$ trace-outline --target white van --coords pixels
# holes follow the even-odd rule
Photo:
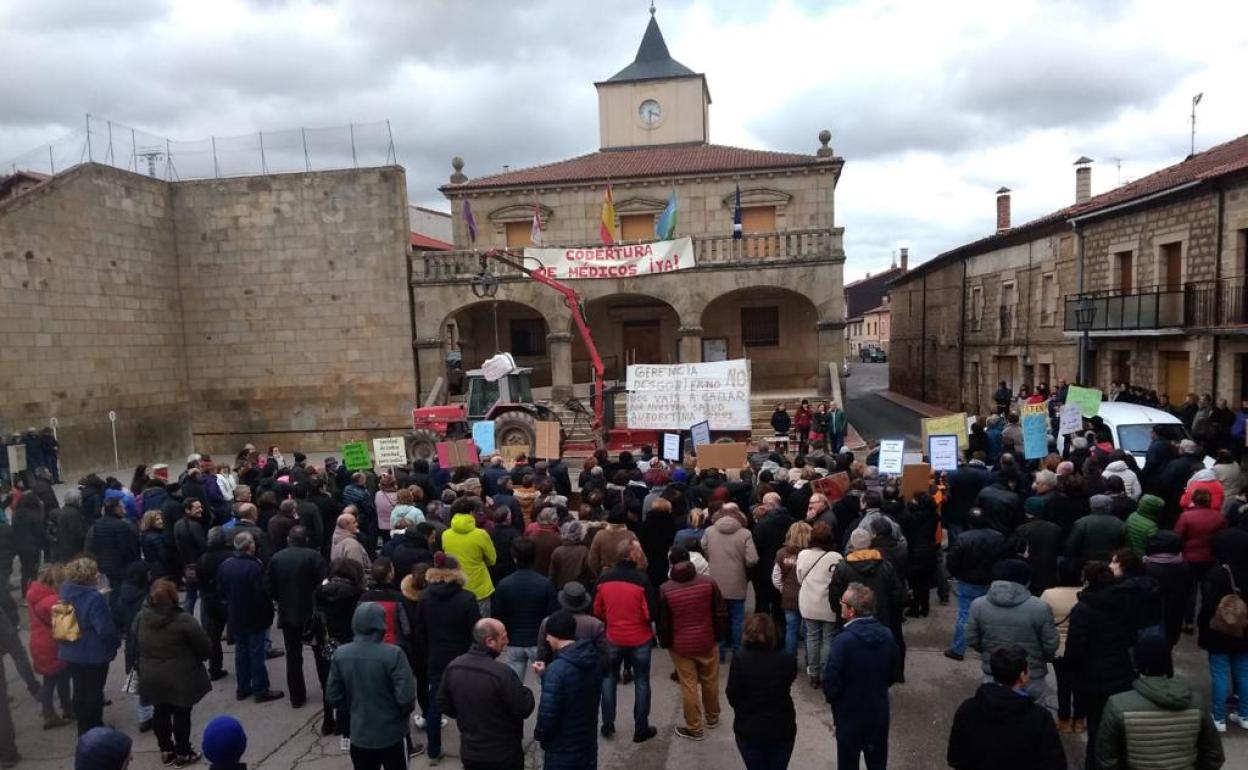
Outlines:
[[[1098,413],[1111,433],[1113,445],[1132,453],[1141,469],[1145,466],[1147,453],[1154,429],[1163,437],[1175,442],[1191,437],[1181,420],[1169,412],[1146,406],[1131,403],[1103,401],[1100,405]],[[1210,469],[1214,463],[1212,457],[1204,457],[1205,466]]]

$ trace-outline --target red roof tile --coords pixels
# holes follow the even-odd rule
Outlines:
[[[449,251],[455,248],[453,244],[415,232],[410,232],[410,245],[414,248],[421,250],[431,251]]]
[[[561,161],[474,179],[464,183],[444,185],[441,189],[447,192],[465,191],[501,187],[627,179],[813,166],[822,161],[813,155],[757,150],[710,144],[684,144],[658,147],[646,147],[600,151]]]

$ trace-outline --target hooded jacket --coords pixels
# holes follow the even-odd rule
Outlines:
[[[1136,674],[1130,656],[1130,647],[1134,640],[1129,606],[1111,586],[1097,588],[1088,588],[1080,592],[1078,601],[1071,611],[1064,658],[1076,674],[1077,689],[1095,696],[1107,696],[1129,689]]]
[[[1163,767],[1172,770],[1217,770],[1226,759],[1209,711],[1187,684],[1170,678],[1145,676],[1134,681],[1131,690],[1112,696],[1107,702],[1094,749],[1102,770],[1124,770],[1128,768]]]
[[[208,635],[193,616],[178,606],[149,606],[141,611],[135,624],[140,676],[140,696],[145,704],[166,704],[186,708],[194,706],[212,689],[204,664],[211,652],[211,643]]]
[[[1214,561],[1212,546],[1213,537],[1221,530],[1226,527],[1227,521],[1219,509],[1211,508],[1192,508],[1183,511],[1173,529],[1183,540],[1183,559],[1190,564],[1208,563]]]
[[[347,708],[350,715],[350,734],[352,745],[370,749],[383,749],[399,744],[407,737],[407,716],[412,712],[415,702],[415,682],[406,657],[399,648],[382,642],[386,626],[383,609],[375,603],[363,602],[356,608],[353,618],[353,641],[338,648],[332,658],[325,694],[327,704]]]
[[[1125,524],[1110,512],[1111,499],[1104,495],[1094,495],[1090,502],[1092,512],[1075,522],[1067,542],[1067,555],[1077,561],[1080,565],[1092,560],[1108,562],[1112,551],[1123,546],[1125,542]]]
[[[548,665],[542,679],[541,698],[533,737],[541,743],[546,759],[546,767],[580,767],[593,766],[591,759],[597,756],[598,708],[602,683],[601,658],[593,639],[582,639],[563,648]],[[565,755],[568,762],[559,761]]]
[[[433,568],[426,572],[427,585],[417,604],[413,626],[413,635],[417,648],[426,652],[429,677],[439,677],[453,659],[467,651],[472,643],[472,628],[480,617],[478,605],[474,595],[463,587],[465,578],[460,570]]]
[[[1025,586],[1007,580],[994,580],[990,586],[987,594],[974,600],[971,605],[966,631],[968,646],[981,652],[983,673],[991,675],[990,656],[997,648],[1013,644],[1021,647],[1027,652],[1029,674],[1033,680],[1047,675],[1047,662],[1055,657],[1060,642],[1052,611],[1046,602],[1033,596]]]
[[[1136,510],[1127,517],[1125,524],[1125,536],[1127,544],[1137,555],[1143,556],[1147,542],[1159,529],[1160,518],[1165,506],[1164,501],[1154,495],[1144,495],[1139,500]]]
[[[747,591],[748,581],[747,571],[759,562],[759,558],[752,535],[735,516],[721,515],[703,535],[702,548],[710,565],[711,575],[726,600],[745,600]]]
[[[505,767],[523,765],[523,736],[524,720],[534,711],[535,701],[532,691],[523,685],[509,667],[498,661],[487,648],[474,644],[468,651],[454,659],[446,669],[437,694],[443,713],[456,720],[461,737],[461,758],[466,763]]]
[[[442,547],[445,552],[456,557],[460,564],[466,579],[466,588],[480,601],[490,597],[495,589],[488,568],[495,563],[497,556],[493,541],[488,532],[477,527],[473,515],[468,513],[459,513],[452,516],[450,529],[442,534]]]
[[[60,589],[60,597],[73,606],[81,634],[80,638],[73,642],[58,641],[58,658],[67,663],[96,664],[112,662],[120,645],[120,637],[107,603],[96,587],[66,582]]]
[[[885,561],[878,550],[871,548],[851,553],[834,568],[829,588],[829,602],[832,609],[839,617],[840,600],[850,583],[857,582],[864,584],[873,591],[875,602],[875,616],[880,622],[893,628],[899,628],[905,597],[904,584],[889,562]]]
[[[886,733],[889,717],[888,690],[893,670],[899,665],[900,653],[891,631],[872,616],[852,619],[834,639],[824,668],[822,684],[826,701],[830,704],[834,720],[839,729],[852,724],[883,726]]]
[[[1013,770],[1065,770],[1067,766],[1065,754],[1052,718],[1045,708],[1037,704],[1029,697],[1001,684],[993,682],[980,685],[974,696],[962,702],[955,715],[947,749],[947,763],[955,770],[997,770],[1004,767]]]
[[[26,600],[29,619],[30,635],[29,645],[32,664],[35,672],[43,676],[55,675],[65,668],[66,664],[57,658],[57,641],[52,637],[51,618],[51,607],[60,600],[56,590],[36,580],[30,583],[26,593]]]
[[[1112,476],[1116,476],[1122,479],[1126,494],[1134,500],[1138,500],[1142,492],[1142,487],[1134,471],[1122,460],[1117,460],[1108,464],[1102,474],[1103,479]]]
[[[978,528],[963,532],[948,550],[946,563],[948,571],[957,580],[974,585],[985,586],[990,585],[993,566],[1001,558],[1005,544],[1005,537],[1001,532],[987,528]]]

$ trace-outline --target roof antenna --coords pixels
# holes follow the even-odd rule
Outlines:
[[[654,16],[656,12],[654,1],[655,0],[651,0],[649,10],[651,16]]]

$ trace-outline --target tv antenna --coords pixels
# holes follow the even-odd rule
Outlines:
[[[148,168],[148,175],[153,178],[157,178],[156,168],[157,162],[165,158],[166,156],[164,149],[158,146],[145,148],[136,151],[136,158],[146,159]]]

